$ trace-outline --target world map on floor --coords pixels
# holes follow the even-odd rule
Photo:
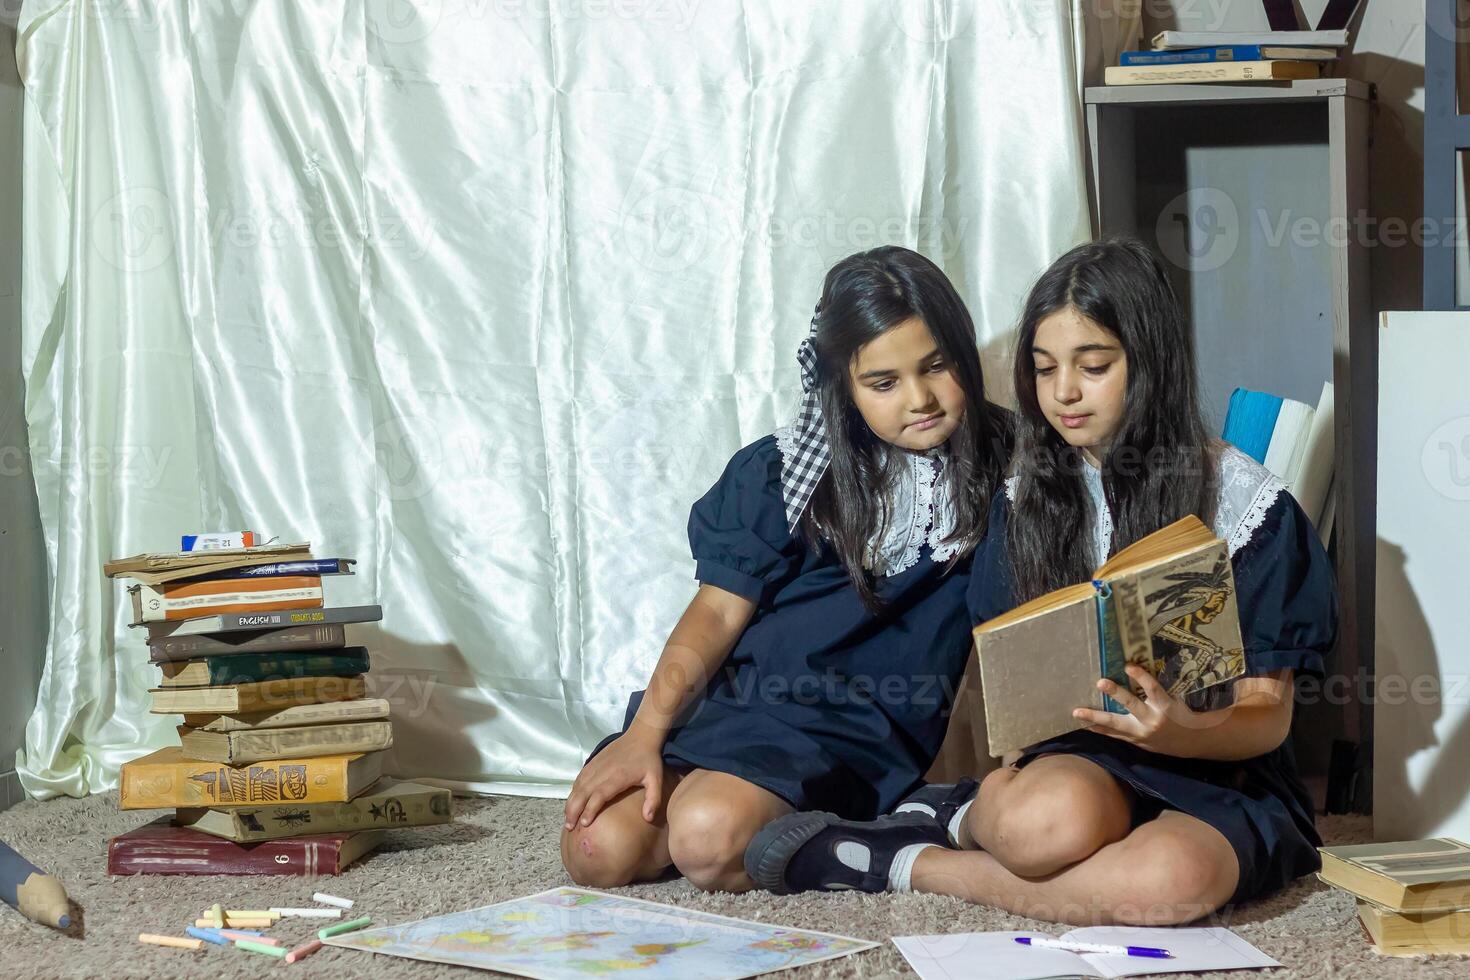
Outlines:
[[[480,908],[333,937],[327,944],[401,957],[473,967],[533,978],[596,977],[629,974],[650,980],[736,980],[855,953],[879,945],[874,942],[720,916],[573,887],[558,887],[538,894]]]

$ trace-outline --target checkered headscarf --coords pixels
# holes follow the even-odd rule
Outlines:
[[[784,455],[781,480],[786,513],[791,530],[795,531],[816,487],[830,464],[830,451],[817,388],[817,357],[814,342],[821,310],[820,303],[814,311],[808,336],[799,345],[797,354],[804,394],[799,412],[790,427],[795,437],[795,451]]]

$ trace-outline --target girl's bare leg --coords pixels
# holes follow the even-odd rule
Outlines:
[[[744,852],[752,837],[769,822],[792,811],[792,807],[784,800],[761,787],[727,773],[696,769],[682,780],[669,801],[667,851],[674,866],[695,886],[706,891],[742,892],[755,887],[743,867]]]
[[[633,882],[654,880],[662,876],[673,862],[669,856],[667,812],[672,795],[685,777],[682,772],[665,766],[663,780],[664,798],[660,803],[656,820],[651,824],[643,818],[644,789],[633,787],[611,801],[601,810],[590,825],[561,831],[561,852],[565,869],[576,884],[594,888],[619,887]]]
[[[981,851],[928,848],[918,855],[910,880],[915,891],[942,894],[1040,919],[1078,924],[1108,924],[1162,925],[1189,922],[1209,914],[1227,902],[1237,887],[1239,868],[1234,852],[1224,836],[1205,822],[1177,811],[1166,811],[1086,858],[1057,872],[1039,877],[1022,877],[1009,870],[995,855]]]

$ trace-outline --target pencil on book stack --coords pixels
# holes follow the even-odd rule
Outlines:
[[[382,829],[448,822],[452,815],[448,790],[380,778],[382,751],[393,745],[388,701],[367,697],[364,676],[372,666],[366,648],[347,645],[345,625],[380,620],[380,606],[327,607],[321,577],[352,574],[353,559],[314,559],[308,545],[254,546],[244,531],[223,550],[190,551],[190,536],[179,554],[137,556],[107,563],[105,574],[139,580],[130,590],[136,627],[147,628],[150,661],[160,668],[162,680],[151,692],[153,713],[183,715],[179,743],[122,766],[119,801],[123,809],[175,808],[175,814],[113,839],[108,850],[110,872],[334,874],[379,844]]]
[[[1390,956],[1410,956],[1470,953],[1470,845],[1451,838],[1434,839],[1318,848],[1322,858],[1321,880],[1356,897],[1358,916],[1376,951]]]

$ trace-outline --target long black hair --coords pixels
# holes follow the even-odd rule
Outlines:
[[[801,531],[809,546],[817,549],[824,541],[832,547],[865,605],[876,613],[883,605],[864,566],[869,542],[881,539],[894,515],[888,512],[889,492],[905,466],[902,452],[887,452],[884,443],[872,432],[851,398],[849,367],[861,347],[893,328],[917,316],[926,324],[945,362],[966,396],[965,415],[949,441],[950,457],[944,471],[955,506],[955,529],[948,540],[961,542],[952,564],[974,549],[985,534],[990,499],[1002,478],[1011,440],[1008,412],[986,401],[974,326],[966,307],[944,273],[931,261],[906,247],[884,246],[850,256],[831,268],[823,285],[814,344],[817,355],[816,379],[831,452],[831,464],[814,491],[811,502],[801,519]]]
[[[1014,379],[1017,402],[1014,505],[1007,533],[1018,603],[1092,577],[1091,543],[1095,519],[1084,481],[1082,453],[1062,439],[1038,405],[1033,348],[1040,321],[1070,307],[1118,338],[1126,359],[1126,392],[1122,423],[1098,463],[1113,529],[1109,554],[1190,513],[1212,522],[1217,498],[1216,468],[1209,437],[1201,415],[1192,339],[1185,317],[1160,259],[1145,244],[1130,238],[1112,237],[1074,248],[1055,262],[1034,285],[1025,304],[1014,357]]]

